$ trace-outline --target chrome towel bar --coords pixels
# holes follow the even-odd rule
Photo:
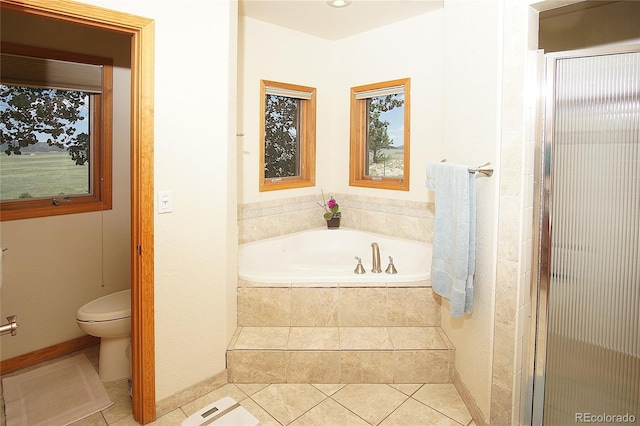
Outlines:
[[[470,167],[468,168],[468,172],[474,174],[479,173],[485,176],[490,177],[492,176],[494,171],[493,167],[487,167],[491,165],[491,162],[489,162],[477,167]],[[448,160],[444,159],[440,161],[442,162],[446,162]]]
[[[12,336],[15,336],[17,334],[17,330],[18,326],[16,320],[17,322],[17,317],[16,315],[12,315],[7,317],[7,319],[9,323],[4,325],[0,326],[0,335],[11,333]]]

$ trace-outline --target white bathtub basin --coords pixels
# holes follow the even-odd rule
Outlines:
[[[307,283],[401,283],[422,282],[429,279],[432,247],[428,244],[345,228],[338,229],[315,229],[240,245],[239,252],[239,279],[259,283],[279,283],[284,284]],[[372,273],[372,249],[370,245],[374,242],[378,243],[380,251],[380,263],[383,273]],[[391,255],[398,274],[388,274],[384,273],[389,261]],[[361,258],[366,274],[355,274],[354,270],[357,264],[356,256]]]

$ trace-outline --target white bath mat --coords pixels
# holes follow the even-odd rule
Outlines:
[[[108,395],[94,368],[83,353],[34,370],[15,376],[4,378],[2,382],[5,405],[6,426],[64,426],[84,418],[105,409],[113,404]]]

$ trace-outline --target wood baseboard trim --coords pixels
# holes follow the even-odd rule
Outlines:
[[[100,338],[94,336],[86,335],[81,337],[60,343],[12,358],[0,362],[0,374],[4,375],[39,363],[45,361],[83,349],[93,346],[100,343]]]

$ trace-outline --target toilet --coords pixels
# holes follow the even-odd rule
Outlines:
[[[130,347],[131,325],[131,290],[127,289],[101,297],[87,303],[78,309],[76,318],[78,326],[87,334],[101,338],[98,371],[101,381],[112,381],[130,378]]]

